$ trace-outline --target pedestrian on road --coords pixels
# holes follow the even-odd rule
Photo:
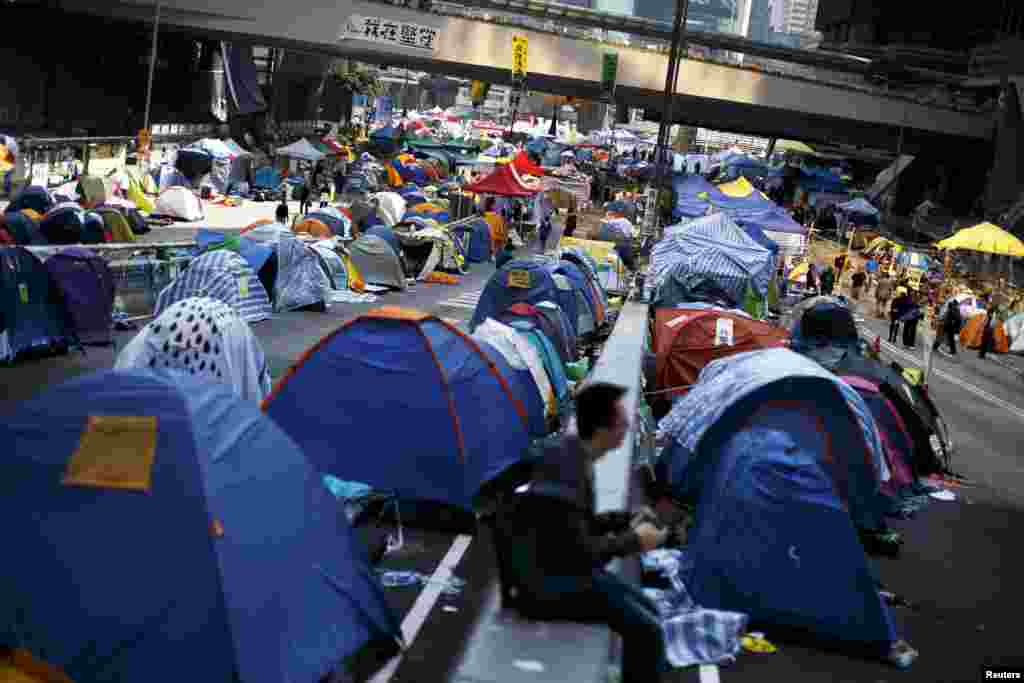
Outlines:
[[[889,310],[888,306],[893,290],[893,282],[883,271],[880,276],[875,292],[876,304],[876,317],[884,320]]]
[[[993,350],[995,337],[995,328],[998,323],[998,319],[997,314],[998,310],[998,306],[994,298],[987,308],[987,315],[983,332],[981,346],[978,357],[983,360],[989,352]]]
[[[853,274],[851,280],[851,296],[855,301],[859,300],[867,278],[867,276],[862,269],[858,269],[858,271]]]
[[[869,290],[877,281],[877,278],[879,266],[878,262],[874,256],[872,256],[865,265],[865,270],[868,277],[866,286]]]
[[[299,189],[299,200],[300,204],[299,211],[299,215],[302,216],[306,214],[310,208],[310,200],[312,192],[312,180],[311,175],[307,172],[304,176],[303,182]]]
[[[283,202],[276,207],[275,218],[277,222],[286,227],[290,227],[288,222],[289,218],[289,209],[287,203]]]
[[[903,343],[906,348],[910,349],[914,349],[916,345],[916,329],[919,321],[924,316],[918,301],[918,297],[914,293],[910,293],[908,303],[905,311],[901,319],[903,331]]]
[[[947,341],[950,355],[956,356],[956,339],[962,325],[962,318],[958,301],[951,296],[939,310],[939,326],[933,346],[933,351],[939,351],[943,340]]]
[[[888,340],[891,344],[896,344],[899,338],[900,322],[910,303],[908,292],[905,287],[897,287],[895,297],[892,302],[890,310],[890,324]]]
[[[568,208],[568,214],[565,221],[565,225],[563,233],[563,237],[573,237],[575,231],[577,227],[577,211],[575,201],[573,201]]]
[[[817,289],[816,270],[816,266],[813,264],[809,264],[806,274],[806,287],[808,294]]]
[[[658,610],[640,588],[603,569],[611,559],[652,550],[664,544],[668,536],[668,528],[660,528],[650,521],[634,521],[630,512],[595,513],[594,465],[623,442],[629,428],[629,418],[620,400],[627,394],[625,388],[605,383],[592,383],[581,391],[576,398],[577,434],[565,434],[558,443],[547,447],[536,466],[527,494],[514,496],[500,508],[497,523],[500,535],[518,561],[507,568],[521,591],[515,602],[519,612],[532,619],[585,621],[606,623],[623,637],[623,683],[655,683],[667,668]]]
[[[836,276],[834,271],[831,266],[827,265],[821,275],[820,282],[821,280],[821,290],[823,295],[832,295],[834,289]]]

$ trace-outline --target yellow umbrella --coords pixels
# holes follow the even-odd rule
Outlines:
[[[776,150],[784,152],[789,152],[808,155],[812,155],[816,154],[815,150],[803,143],[798,141],[786,140],[778,140],[775,147]]]
[[[936,247],[943,250],[952,249],[959,249],[987,253],[1020,257],[1024,255],[1024,243],[1012,234],[995,225],[986,222],[969,228],[962,229],[950,237],[937,243]]]
[[[740,176],[737,180],[724,184],[718,186],[718,189],[727,196],[741,198],[746,197],[753,193],[755,189],[751,183],[744,177]]]

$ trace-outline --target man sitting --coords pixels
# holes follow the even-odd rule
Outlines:
[[[515,605],[522,614],[534,619],[558,619],[606,623],[622,636],[624,642],[623,683],[656,683],[667,668],[657,610],[638,586],[631,585],[603,568],[613,558],[655,549],[664,543],[669,532],[645,521],[630,529],[631,515],[627,511],[595,514],[594,463],[621,445],[629,429],[629,419],[621,403],[625,388],[605,383],[594,383],[584,388],[576,398],[578,434],[566,434],[558,444],[547,448],[536,467],[527,494],[516,495],[507,530],[516,529],[507,539],[531,556],[517,566],[515,580],[521,592]]]

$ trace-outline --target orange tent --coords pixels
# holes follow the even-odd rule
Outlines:
[[[960,331],[960,341],[963,348],[980,349],[987,315],[983,313],[973,316]],[[993,351],[1000,353],[1009,353],[1009,340],[1001,322],[997,322],[994,331],[994,338]]]
[[[657,309],[653,342],[656,355],[657,390],[677,388],[662,395],[669,397],[684,393],[696,382],[701,370],[712,361],[738,353],[787,346],[789,337],[785,330],[765,322],[752,319],[741,314],[708,309]]]
[[[316,238],[327,239],[333,237],[333,233],[327,225],[317,219],[305,218],[297,223],[293,228],[293,232],[298,234],[302,233],[309,234]]]

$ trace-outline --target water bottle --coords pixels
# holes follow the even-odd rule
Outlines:
[[[386,571],[381,574],[381,581],[383,586],[388,587],[402,587],[421,584],[421,580],[420,576],[417,572],[403,571]]]

